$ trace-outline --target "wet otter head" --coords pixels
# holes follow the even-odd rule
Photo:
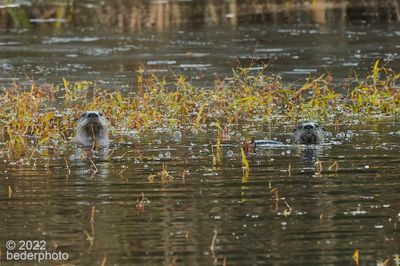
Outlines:
[[[101,113],[97,111],[87,111],[82,114],[77,121],[76,136],[76,142],[81,145],[94,148],[95,144],[98,143],[101,148],[109,146],[108,132],[108,128],[109,124],[108,119]]]
[[[308,122],[306,123],[300,124],[297,128],[293,130],[294,135],[294,139],[296,143],[305,144],[319,144],[323,142],[324,140],[324,129],[317,124],[317,123],[312,122]]]

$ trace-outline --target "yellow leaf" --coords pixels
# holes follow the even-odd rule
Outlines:
[[[118,92],[115,96],[118,103],[123,109],[124,107],[124,105],[122,97],[120,93]]]
[[[195,124],[198,129],[200,127],[200,123],[205,106],[206,108],[207,103],[203,103],[200,108],[198,112],[198,113]]]
[[[376,82],[379,74],[380,69],[379,66],[379,61],[380,63],[379,59],[377,60],[376,61],[373,68],[373,78],[374,82]]]
[[[247,172],[249,169],[249,164],[244,151],[242,147],[241,148],[242,162],[242,166],[246,169]]]
[[[353,259],[354,263],[358,266],[359,264],[359,251],[360,250],[356,249],[353,254]]]
[[[44,138],[39,141],[39,145],[41,145],[47,142],[50,138],[48,136]]]
[[[64,77],[63,80],[63,84],[65,89],[67,90],[69,87],[69,83]]]
[[[54,118],[55,114],[51,112],[47,112],[44,117],[44,121],[47,121],[45,122],[49,121]]]

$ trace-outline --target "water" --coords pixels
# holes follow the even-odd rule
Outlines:
[[[172,265],[175,259],[177,265],[223,265],[224,259],[228,265],[351,265],[354,251],[358,248],[362,265],[375,265],[388,257],[395,266],[393,256],[399,254],[400,232],[400,207],[398,200],[399,125],[397,121],[354,125],[343,125],[338,130],[331,125],[323,125],[333,135],[325,145],[302,147],[289,144],[259,151],[249,157],[250,169],[248,177],[243,173],[240,151],[240,135],[235,132],[229,141],[222,143],[222,163],[214,168],[210,140],[215,144],[216,132],[170,132],[161,128],[144,137],[133,131],[125,137],[113,136],[109,160],[94,159],[94,165],[88,159],[76,159],[76,149],[72,143],[58,148],[46,148],[22,161],[8,161],[4,152],[0,152],[0,179],[2,189],[0,195],[0,265],[19,265],[6,261],[6,249],[4,243],[8,240],[47,240],[47,250],[67,252],[71,258],[67,262],[76,265],[100,265],[105,258],[108,265]],[[285,20],[279,11],[274,19],[250,16],[231,22],[232,9],[219,16],[222,25],[200,22],[194,14],[190,23],[185,21],[189,15],[182,15],[179,25],[120,28],[118,22],[94,24],[95,15],[77,16],[70,24],[58,18],[59,26],[44,16],[34,17],[30,29],[2,25],[0,36],[0,81],[3,87],[14,81],[29,82],[31,76],[40,83],[60,83],[63,76],[69,80],[94,80],[106,87],[130,87],[135,81],[135,71],[139,64],[161,75],[185,74],[201,87],[210,87],[214,79],[229,75],[239,59],[244,66],[254,60],[254,71],[264,63],[270,63],[270,72],[282,76],[285,82],[302,81],[310,74],[317,75],[328,69],[339,82],[353,69],[360,73],[368,70],[375,59],[390,59],[389,66],[397,70],[400,49],[398,23],[385,20],[366,11],[350,13],[344,22],[326,19],[325,23],[310,18],[302,11]],[[257,139],[273,139],[286,143],[292,138],[292,127],[272,128],[268,134],[258,129],[248,129],[248,135]],[[155,177],[155,183],[149,182],[149,177],[161,171],[164,166],[174,181],[162,185],[160,177]],[[84,7],[106,12],[95,2],[83,0],[79,10]],[[360,14],[361,18],[351,19],[354,13]],[[323,165],[320,173],[319,160]]]
[[[288,146],[261,150],[249,157],[251,170],[247,179],[243,175],[238,141],[231,141],[222,146],[222,165],[213,169],[209,135],[193,135],[179,143],[159,132],[150,138],[116,139],[112,145],[113,151],[109,161],[95,161],[98,171],[94,176],[91,161],[67,159],[75,150],[72,145],[60,150],[44,150],[40,156],[34,154],[30,165],[19,166],[5,160],[0,163],[3,188],[0,208],[2,215],[1,223],[2,241],[10,239],[45,239],[50,247],[69,253],[71,263],[82,265],[100,264],[104,256],[114,265],[139,265],[167,264],[176,256],[178,262],[184,265],[212,265],[216,259],[219,266],[226,257],[228,265],[280,264],[287,265],[341,265],[349,262],[355,249],[360,249],[363,263],[372,265],[378,260],[397,254],[399,237],[397,226],[399,219],[397,165],[399,160],[398,123],[383,123],[373,126],[352,126],[353,138],[332,139],[326,144],[314,147]],[[162,184],[160,178],[155,179],[156,183],[149,183],[148,176],[162,170],[164,163],[174,182]],[[291,135],[279,133],[288,129],[276,129],[272,136],[282,141]],[[218,233],[214,254],[209,250],[215,229]],[[137,200],[142,198],[142,192],[145,198],[143,209],[137,208]],[[84,231],[95,237],[92,248]],[[323,171],[319,175],[316,160],[322,161]],[[8,198],[7,187],[12,187],[12,197]],[[328,167],[338,162],[338,170]],[[94,224],[90,221],[95,206]],[[234,155],[224,156],[230,149]],[[69,175],[65,159],[71,171]],[[277,200],[274,188],[279,193]],[[31,164],[35,159],[36,167]],[[264,134],[255,135],[261,138]]]
[[[395,32],[399,25],[367,25],[347,26],[342,29],[328,31],[316,25],[287,25],[271,26],[255,25],[253,26],[239,26],[235,29],[222,27],[168,31],[160,33],[146,32],[135,34],[101,33],[90,31],[66,33],[31,32],[7,33],[0,36],[0,68],[2,83],[9,83],[13,80],[24,82],[31,77],[41,82],[60,83],[63,77],[71,81],[84,80],[94,80],[103,86],[127,86],[135,81],[135,72],[142,63],[148,71],[156,72],[160,75],[183,74],[199,85],[210,86],[215,78],[223,78],[231,75],[231,69],[238,65],[249,66],[253,63],[254,71],[263,64],[269,64],[269,68],[272,73],[281,75],[286,82],[303,80],[310,75],[316,76],[328,71],[337,79],[346,77],[352,70],[356,70],[363,75],[368,71],[375,60],[379,58],[391,60],[390,66],[397,69],[399,57],[399,37]]]
[[[22,5],[20,9],[30,22],[24,28],[22,22],[13,26],[11,16],[1,13],[4,22],[0,24],[0,83],[9,84],[16,80],[23,83],[34,79],[40,82],[60,83],[63,77],[69,80],[92,80],[104,87],[129,86],[135,83],[135,72],[141,64],[149,71],[168,76],[184,74],[200,86],[211,87],[214,79],[231,75],[231,69],[239,65],[253,66],[254,72],[264,64],[268,64],[271,73],[283,76],[285,82],[293,82],[328,72],[338,79],[346,78],[353,69],[363,76],[377,58],[391,61],[388,66],[398,69],[399,51],[399,24],[395,16],[396,12],[388,13],[379,6],[353,8],[340,5],[319,10],[318,6],[292,7],[285,12],[261,5],[253,10],[248,10],[248,6],[238,2],[235,9],[227,3],[219,4],[198,4],[189,1],[178,4],[165,2],[140,2],[139,7],[128,1],[120,1],[119,6],[110,1],[104,10],[103,5],[80,0],[72,12],[66,3],[44,5],[33,2],[31,6]],[[35,21],[55,13],[63,22],[48,21]],[[142,20],[137,19],[136,13],[138,8],[147,15]],[[121,21],[112,19],[116,12],[122,12]],[[222,10],[211,16],[208,10]],[[396,6],[394,2],[388,0],[387,7]],[[14,21],[26,21],[22,18],[14,17]]]

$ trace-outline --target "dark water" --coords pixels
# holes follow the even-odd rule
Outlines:
[[[49,4],[35,1],[28,6],[24,1],[18,9],[20,13],[11,13],[2,8],[0,14],[0,83],[8,84],[15,80],[23,83],[32,79],[42,82],[60,83],[63,77],[69,80],[95,80],[103,86],[127,86],[135,82],[135,72],[141,64],[160,75],[184,74],[201,87],[210,87],[215,78],[231,75],[231,68],[241,65],[257,68],[269,63],[271,73],[282,75],[286,82],[303,80],[308,76],[329,72],[339,80],[347,76],[352,70],[364,75],[376,59],[390,60],[389,66],[398,70],[400,43],[400,9],[397,1],[385,1],[381,3],[337,4],[332,7],[323,0],[313,5],[288,4],[284,6],[272,4],[268,1],[259,1],[259,5],[250,5],[243,1],[229,1],[219,4],[212,1],[197,2],[155,1],[138,1],[135,5],[130,1],[112,1],[105,3],[80,1],[71,6],[62,1]]]
[[[30,166],[18,166],[2,160],[0,176],[4,192],[0,199],[2,242],[11,239],[45,239],[53,251],[54,247],[70,255],[69,262],[78,265],[99,265],[105,255],[110,265],[168,265],[176,255],[178,265],[222,265],[225,257],[228,265],[350,265],[354,249],[360,250],[362,265],[374,265],[378,261],[398,254],[400,232],[398,228],[400,217],[398,169],[399,156],[398,123],[382,123],[372,126],[343,127],[337,132],[352,129],[352,138],[342,139],[334,137],[326,144],[313,147],[288,146],[261,150],[249,158],[251,170],[247,179],[243,176],[239,146],[234,139],[223,145],[221,166],[213,168],[210,142],[214,136],[184,132],[182,142],[174,142],[170,133],[160,132],[146,138],[115,139],[110,160],[106,162],[95,161],[99,172],[93,176],[90,161],[68,159],[74,151],[73,147],[57,150],[43,150],[40,156],[34,154]],[[149,183],[148,176],[161,170],[164,163],[174,182],[163,184],[156,177],[156,183]],[[284,142],[291,135],[279,133],[288,129],[274,129],[271,136]],[[136,208],[137,198],[141,198],[141,192],[146,198],[142,212]],[[214,254],[209,250],[215,229],[217,233]],[[316,160],[323,162],[323,172],[318,174]],[[91,248],[85,230],[95,237]],[[336,161],[339,165],[338,170],[327,168]],[[13,190],[11,198],[7,197],[8,184]],[[95,209],[94,223],[90,223],[93,206]],[[72,172],[68,175],[66,159]],[[33,169],[32,161],[36,160],[37,167]],[[182,174],[185,170],[186,176],[183,184]],[[259,138],[268,134],[256,133]],[[277,200],[274,188],[279,192]]]
[[[13,32],[0,35],[0,67],[2,83],[8,83],[13,80],[24,81],[31,77],[41,82],[60,83],[63,77],[69,80],[93,80],[105,86],[125,86],[135,80],[135,72],[141,63],[149,70],[156,72],[160,75],[183,74],[191,78],[200,86],[210,86],[216,77],[222,78],[231,75],[231,69],[238,65],[249,66],[252,61],[255,68],[270,63],[270,72],[282,75],[285,81],[303,80],[311,74],[315,76],[328,71],[337,79],[346,77],[352,69],[364,75],[376,59],[391,59],[390,67],[398,68],[400,45],[400,35],[399,24],[393,25],[357,25],[329,31],[317,25],[282,25],[278,26],[260,25],[240,26],[234,29],[225,27],[158,32],[148,31],[132,34],[85,32],[78,32],[58,34],[52,33]]]
[[[249,158],[251,171],[247,177],[243,175],[238,136],[223,144],[221,165],[213,168],[211,142],[216,143],[216,132],[183,132],[182,141],[173,142],[172,132],[160,130],[138,137],[113,137],[110,159],[106,161],[95,160],[98,172],[93,174],[93,165],[88,159],[74,159],[75,149],[73,145],[42,149],[31,157],[29,163],[8,161],[4,152],[0,152],[0,243],[0,265],[19,265],[15,262],[6,262],[6,240],[47,240],[47,250],[67,252],[71,258],[66,263],[77,265],[100,265],[105,258],[107,265],[175,265],[205,265],[234,265],[352,265],[353,251],[359,249],[361,265],[375,265],[389,257],[391,265],[398,265],[394,258],[399,252],[400,235],[399,172],[400,152],[398,122],[345,125],[338,129],[325,125],[335,136],[326,144],[314,147],[302,147],[291,145],[260,150]],[[382,16],[381,8],[347,9],[343,17],[344,9],[325,10],[322,17],[312,15],[313,11],[293,8],[292,12],[242,13],[239,4],[237,14],[228,9],[217,12],[217,20],[197,14],[206,8],[200,4],[188,10],[188,2],[179,3],[183,10],[179,22],[166,24],[146,23],[152,5],[138,1],[146,7],[142,26],[124,27],[126,19],[112,20],[114,7],[126,2],[111,1],[111,7],[83,0],[76,8],[73,19],[42,14],[47,8],[22,5],[30,22],[26,25],[2,18],[0,37],[0,82],[4,87],[16,80],[23,83],[33,78],[40,83],[60,83],[63,76],[69,80],[93,80],[107,87],[134,86],[136,68],[141,64],[160,75],[183,74],[193,79],[199,87],[210,87],[214,78],[228,76],[239,61],[245,66],[254,61],[254,69],[269,62],[271,73],[282,75],[287,82],[302,81],[308,76],[330,71],[339,83],[353,70],[364,74],[376,59],[387,59],[389,67],[399,70],[400,28],[393,15]],[[246,136],[260,139],[275,138],[284,142],[291,137],[292,126],[274,129],[268,134],[257,129]],[[162,170],[164,163],[174,182],[165,184],[149,182],[149,176]],[[352,130],[354,137],[346,139],[336,138],[336,133]],[[143,209],[136,205],[144,192]],[[323,171],[318,173],[317,161],[322,161]],[[210,249],[216,229],[214,252]],[[327,169],[337,161],[338,169]],[[88,14],[85,8],[93,8],[96,12]],[[40,265],[60,265],[48,261]],[[100,20],[107,15],[112,22]],[[238,18],[232,21],[230,14]]]

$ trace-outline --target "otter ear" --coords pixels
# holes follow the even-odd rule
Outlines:
[[[110,122],[110,121],[109,117],[105,116],[102,112],[99,112],[99,116],[106,118],[109,122]]]
[[[107,121],[108,125],[112,125],[111,120],[108,116],[103,116],[103,119],[104,117]]]
[[[76,122],[81,119],[85,117],[87,113],[88,112],[83,112],[80,116],[75,118],[75,122]]]

